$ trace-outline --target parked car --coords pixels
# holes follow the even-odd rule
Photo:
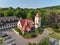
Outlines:
[[[10,44],[13,45],[17,45],[15,44]]]
[[[12,38],[12,37],[8,35],[4,37],[4,41]]]
[[[0,33],[0,34],[2,37],[7,34],[5,33]]]
[[[5,33],[0,33],[0,34],[3,38],[4,41],[9,39],[12,38],[11,36]]]
[[[15,44],[7,44],[10,45],[17,45]]]
[[[9,35],[5,34],[1,36],[3,37],[3,38],[8,36]]]

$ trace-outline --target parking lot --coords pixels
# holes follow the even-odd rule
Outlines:
[[[7,40],[3,41],[4,43],[2,44],[7,45],[14,45],[12,44],[21,45],[27,45],[29,43],[27,41],[22,38],[13,31],[10,29],[11,30],[3,31],[1,32],[4,33],[8,34],[11,38],[9,39],[5,39]]]

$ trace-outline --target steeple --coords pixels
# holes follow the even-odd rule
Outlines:
[[[41,26],[41,16],[38,12],[35,17],[35,28],[37,28]]]
[[[35,17],[38,18],[42,17],[41,16],[38,12]]]

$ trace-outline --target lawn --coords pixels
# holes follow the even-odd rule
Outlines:
[[[56,29],[54,29],[54,32],[59,33],[60,33],[60,30]]]
[[[52,34],[48,34],[50,35],[48,36],[56,39],[60,39],[60,36],[54,33],[50,33]]]

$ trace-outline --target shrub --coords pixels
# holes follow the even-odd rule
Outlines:
[[[30,43],[29,41],[28,45],[36,45],[36,43]]]
[[[35,29],[35,33],[40,34],[44,31],[40,28],[36,30]]]
[[[35,33],[31,33],[27,32],[23,35],[23,37],[28,38],[35,38],[37,35]]]
[[[36,45],[36,43],[31,44],[34,45]]]
[[[29,41],[28,45],[32,45]]]
[[[22,36],[25,38],[29,38],[30,37],[28,33],[27,33]]]

